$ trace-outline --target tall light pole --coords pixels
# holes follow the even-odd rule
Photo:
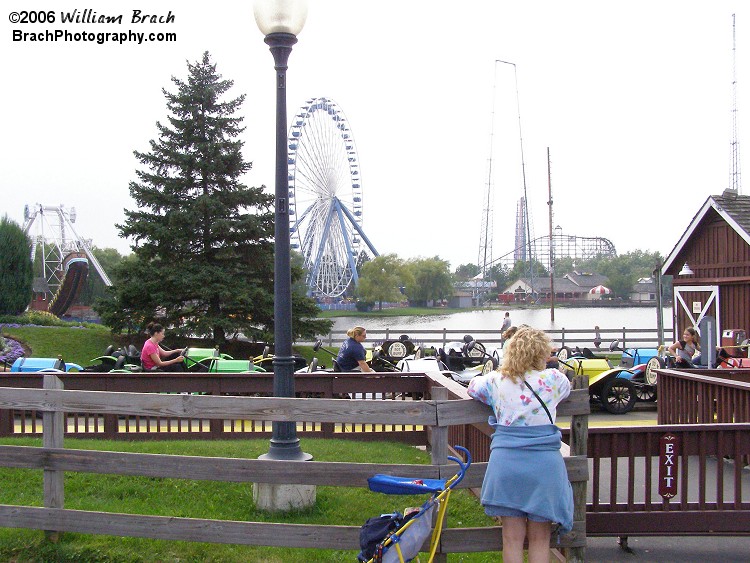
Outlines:
[[[276,157],[275,190],[274,333],[273,393],[275,397],[295,397],[294,372],[294,359],[292,353],[292,313],[288,186],[286,85],[287,62],[293,46],[297,41],[297,36],[303,28],[307,14],[307,0],[255,0],[254,5],[255,20],[269,47],[274,59],[276,74]],[[273,422],[273,432],[268,453],[260,457],[278,460],[306,460],[312,457],[302,452],[296,433],[296,421]]]

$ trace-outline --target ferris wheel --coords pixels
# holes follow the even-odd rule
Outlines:
[[[288,143],[290,226],[291,247],[302,253],[307,276],[308,293],[314,296],[338,297],[358,281],[357,262],[366,245],[374,256],[379,256],[362,229],[363,211],[363,196],[358,158],[353,137],[344,113],[332,100],[323,97],[307,100],[292,121]]]

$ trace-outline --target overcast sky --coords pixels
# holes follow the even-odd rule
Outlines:
[[[621,254],[638,248],[668,254],[706,197],[729,187],[732,95],[732,13],[736,14],[739,141],[747,156],[750,148],[750,4],[747,0],[663,1],[540,1],[310,0],[308,19],[291,56],[288,77],[288,110],[292,116],[308,97],[331,97],[345,111],[355,139],[361,164],[365,232],[381,254],[395,253],[404,258],[441,256],[455,266],[477,262],[484,195],[489,177],[490,132],[493,136],[494,258],[512,250],[516,203],[523,191],[517,100],[520,108],[527,187],[535,236],[547,234],[547,146],[551,152],[554,222],[568,235],[608,237]],[[224,78],[235,80],[231,95],[245,94],[244,157],[254,165],[244,182],[274,190],[274,63],[253,18],[251,1],[151,1],[144,5],[118,1],[85,3],[100,15],[123,15],[123,24],[61,24],[60,13],[84,9],[75,2],[55,2],[56,24],[16,24],[5,18],[2,52],[5,80],[0,92],[1,132],[0,211],[21,224],[25,204],[64,205],[77,208],[77,231],[98,246],[129,252],[129,242],[119,238],[115,224],[124,221],[123,208],[134,209],[128,188],[138,166],[132,150],[146,151],[157,134],[155,123],[168,117],[162,88],[174,90],[170,76],[187,76],[186,61],[194,62],[208,49]],[[38,32],[48,29],[75,32],[175,32],[177,42],[159,43],[13,42],[13,31]],[[175,23],[130,25],[133,9],[164,16],[171,10]],[[512,66],[494,63],[498,59],[516,63],[518,95]]]

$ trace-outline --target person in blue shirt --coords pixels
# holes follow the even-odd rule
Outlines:
[[[373,371],[370,366],[366,363],[366,352],[362,342],[364,342],[367,336],[365,327],[357,326],[347,331],[348,338],[342,344],[337,357],[337,362],[342,371],[346,372],[355,371],[369,372]]]

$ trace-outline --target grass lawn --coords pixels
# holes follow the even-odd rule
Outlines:
[[[102,355],[106,348],[114,342],[109,329],[102,326],[91,325],[85,328],[71,327],[23,327],[15,328],[3,327],[2,332],[3,336],[9,336],[21,342],[30,352],[29,357],[45,358],[47,357],[56,358],[61,355],[65,362],[70,362],[85,366],[92,364],[91,360]]]
[[[368,517],[421,504],[427,496],[392,496],[373,493],[365,489],[341,487],[317,487],[317,503],[310,509],[283,516],[273,517],[254,508],[251,484],[88,474],[68,472],[65,477],[65,507],[71,509],[246,521],[270,521],[346,525],[361,525]],[[356,550],[321,550],[224,545],[65,533],[57,545],[47,542],[42,531],[0,528],[0,560],[19,562],[203,562],[257,562],[272,563],[356,561]],[[269,449],[267,440],[221,441],[120,442],[70,439],[65,441],[68,448],[221,457],[255,458]],[[429,454],[404,444],[305,439],[301,446],[318,461],[336,461],[423,464],[429,463]],[[0,504],[42,506],[42,471],[0,468]],[[451,496],[447,519],[451,527],[491,525],[478,502],[468,491],[458,490]],[[457,554],[448,557],[451,562],[487,562],[500,560],[497,553]],[[42,440],[30,438],[0,439],[0,444],[39,446]]]

